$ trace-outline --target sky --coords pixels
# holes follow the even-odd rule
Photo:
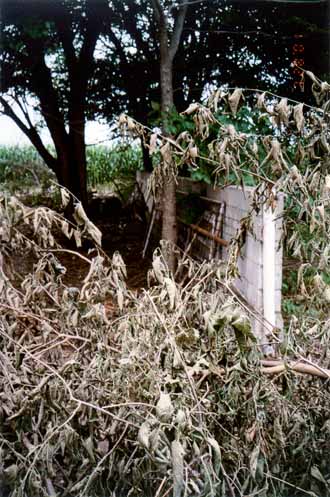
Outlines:
[[[0,145],[25,145],[30,144],[29,140],[25,136],[11,119],[0,114]],[[86,128],[86,144],[102,143],[104,145],[110,144],[110,126],[108,125],[99,123],[94,121],[95,122],[88,122]],[[51,139],[47,130],[42,130],[41,136],[44,144],[52,144]]]
[[[28,141],[24,134],[23,134],[11,119],[5,116],[0,116],[0,144],[7,145],[23,145],[28,143]]]

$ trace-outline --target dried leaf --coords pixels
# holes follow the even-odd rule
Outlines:
[[[172,156],[171,148],[169,142],[167,142],[160,148],[160,152],[165,165],[169,165],[171,164],[173,159]]]
[[[98,442],[97,447],[97,451],[101,456],[102,457],[106,455],[109,451],[110,445],[108,440],[106,439]]]
[[[156,151],[158,147],[157,146],[158,134],[156,133],[152,133],[150,137],[149,152],[151,156]]]
[[[235,89],[233,93],[232,93],[230,97],[228,97],[228,102],[231,110],[234,116],[236,115],[240,101],[242,100],[240,99],[244,99],[244,97],[241,89]]]
[[[95,462],[94,450],[94,446],[93,441],[91,436],[82,442],[90,458],[93,463]]]
[[[180,409],[179,409],[175,417],[175,424],[177,424],[179,429],[180,428],[183,429],[186,425],[187,421],[186,416],[184,410]]]
[[[163,283],[164,281],[164,274],[166,274],[166,270],[163,262],[162,261],[160,256],[154,256],[152,264],[153,271],[155,276],[159,283]]]
[[[118,119],[118,125],[121,126],[125,125],[127,122],[127,118],[125,114],[123,113],[121,114],[120,115]]]
[[[266,93],[264,92],[260,94],[258,94],[257,101],[256,105],[258,109],[265,111],[267,111],[267,108],[265,103],[265,99]]]
[[[178,368],[182,367],[183,364],[180,353],[179,352],[177,347],[174,348],[173,359],[173,368]]]
[[[324,290],[323,295],[323,299],[324,297],[325,302],[330,303],[330,285],[327,285]]]
[[[260,446],[258,445],[256,445],[250,456],[249,463],[250,471],[253,479],[255,479],[258,465],[258,461],[260,452]]]
[[[136,125],[133,119],[128,116],[126,118],[126,122],[128,130],[132,132],[136,130]]]
[[[16,464],[12,464],[3,471],[4,475],[5,475],[9,482],[15,482],[16,478],[17,480],[18,471],[18,467]]]
[[[330,175],[326,175],[325,177],[323,190],[325,195],[329,195],[330,191]]]
[[[124,295],[122,290],[120,287],[117,291],[117,298],[118,306],[121,311],[123,310],[124,299]]]
[[[77,248],[78,247],[79,249],[82,245],[81,238],[81,234],[79,230],[78,229],[74,229],[73,232],[74,237]]]
[[[305,73],[313,82],[314,83],[318,85],[319,85],[319,81],[316,77],[313,72],[309,71],[305,71]]]
[[[282,98],[279,103],[275,106],[274,110],[277,114],[278,119],[277,122],[279,125],[282,121],[285,125],[288,125],[291,112],[291,110],[287,102],[288,102],[287,98]]]
[[[321,205],[317,207],[317,211],[319,212],[321,219],[324,223],[325,219],[325,209],[324,205]]]
[[[170,278],[166,277],[165,276],[164,281],[169,298],[170,302],[170,309],[173,310],[175,305],[176,291],[176,285],[174,281]]]
[[[213,106],[215,112],[218,112],[218,107],[219,99],[220,101],[225,94],[221,89],[219,89],[213,94],[212,98],[212,102]]]
[[[66,237],[70,239],[72,235],[72,231],[69,231],[69,223],[66,221],[62,221],[61,225],[61,229],[63,233]]]
[[[221,450],[219,444],[215,438],[211,437],[207,437],[207,441],[211,446],[212,447],[216,462],[219,465],[221,462]]]
[[[311,476],[319,481],[327,487],[325,488],[329,488],[329,484],[328,483],[323,476],[321,472],[317,466],[313,465],[311,468]]]
[[[184,486],[184,458],[183,460],[184,450],[182,444],[178,440],[174,440],[171,445],[172,470],[173,472],[173,497],[181,497]]]
[[[299,104],[297,104],[293,109],[293,114],[296,125],[299,132],[301,132],[303,128],[304,124],[303,105],[305,104],[301,103]]]
[[[54,487],[52,481],[48,478],[46,478],[46,485],[47,489],[48,497],[57,497],[57,495]]]
[[[79,226],[80,226],[89,222],[89,220],[85,211],[81,203],[79,202],[75,204],[73,216],[78,225]]]
[[[188,149],[189,156],[190,156],[192,160],[195,160],[197,158],[198,154],[198,150],[197,146],[189,146]]]
[[[77,327],[78,324],[79,312],[76,308],[71,315],[70,323],[73,327]]]
[[[121,277],[126,278],[127,276],[127,272],[125,263],[121,255],[118,251],[115,251],[112,257],[112,264],[114,268],[114,269],[118,270],[121,276]]]
[[[60,188],[61,202],[63,208],[66,208],[69,203],[70,199],[70,195],[66,189],[64,188]]]
[[[330,90],[330,84],[328,82],[324,81],[322,81],[321,84],[321,92],[324,93],[329,92]]]
[[[165,393],[161,393],[158,401],[156,405],[156,414],[159,419],[163,422],[167,422],[171,419],[174,412],[174,409],[171,400],[170,395]]]
[[[187,109],[182,113],[184,114],[188,114],[188,115],[193,113],[199,108],[199,104],[195,103],[191,103]]]
[[[162,427],[158,426],[156,428],[151,431],[149,439],[150,441],[150,451],[154,453],[156,451],[159,449],[161,442],[161,428]]]
[[[148,451],[150,447],[150,441],[151,427],[152,429],[150,422],[146,421],[140,426],[138,433],[138,441],[142,447],[146,448]]]
[[[86,228],[86,229],[89,234],[98,246],[101,246],[102,244],[102,233],[93,223],[88,220],[87,219]]]
[[[254,422],[250,428],[246,430],[245,435],[246,439],[248,442],[252,442],[255,439],[256,431],[257,426],[255,422]]]

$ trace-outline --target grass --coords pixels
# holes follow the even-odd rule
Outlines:
[[[116,145],[112,147],[98,146],[87,148],[87,171],[88,185],[89,189],[102,191],[105,189],[109,189],[118,193],[123,200],[127,200],[135,182],[136,171],[142,169],[143,165],[141,149],[130,145]]]
[[[142,168],[142,158],[141,149],[136,147],[116,145],[112,147],[99,146],[87,147],[87,164],[88,182],[89,186],[94,188],[100,185],[110,184],[121,176],[135,176],[136,171]]]
[[[116,145],[109,147],[99,145],[86,148],[87,160],[87,173],[88,189],[108,190],[117,191],[126,200],[134,183],[136,171],[142,168],[142,156],[141,149],[137,147]],[[35,149],[31,146],[10,146],[0,145],[0,183],[2,188],[12,193],[29,193],[34,192],[37,198],[41,193],[51,186],[54,175],[48,168]]]
[[[6,146],[2,145],[0,148],[0,183],[4,189],[6,189],[13,193],[15,192],[28,190],[32,188],[46,188],[50,186],[50,180],[54,179],[54,175],[47,167],[35,149],[31,146]]]

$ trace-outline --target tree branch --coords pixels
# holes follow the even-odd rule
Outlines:
[[[40,109],[51,135],[58,154],[60,148],[66,146],[67,138],[67,134],[65,128],[65,120],[59,105],[59,96],[54,86],[50,69],[47,66],[44,57],[43,48],[37,40],[29,39],[27,43],[27,47],[31,61],[31,63],[33,70],[33,76],[31,79],[32,90],[38,98],[40,102]]]
[[[102,28],[103,19],[102,12],[104,17],[108,11],[107,9],[108,5],[105,0],[102,3],[98,2],[98,7],[100,11],[95,11],[95,4],[94,0],[88,0],[86,4],[87,24],[82,46],[78,57],[79,71],[80,75],[84,75],[84,80],[86,85],[89,78],[93,70],[93,60],[95,47]],[[102,5],[102,8],[99,6]]]
[[[330,379],[330,370],[322,368],[315,364],[304,364],[301,360],[295,361],[290,361],[286,364],[284,361],[270,360],[262,360],[261,363],[263,367],[261,369],[262,372],[268,374],[276,374],[287,371],[292,371],[303,374],[308,374],[326,379]]]
[[[31,126],[30,128],[23,122],[13,110],[7,101],[0,95],[0,102],[3,107],[3,111],[0,112],[12,119],[19,128],[28,138],[32,144],[37,150],[40,155],[47,165],[56,173],[57,171],[57,163],[56,159],[52,156],[44,145],[40,137],[35,128]]]
[[[120,60],[123,65],[127,65],[127,59],[122,43],[118,39],[115,34],[110,27],[107,31],[107,33],[111,42],[113,43],[118,53]]]
[[[138,20],[139,12],[138,4],[135,2],[129,2],[129,13],[125,15],[124,11],[124,18],[127,26],[128,31],[132,33],[137,47],[138,51],[148,57],[149,47],[150,47],[149,42],[144,40],[142,34],[142,30],[139,28],[137,28],[138,24]],[[151,29],[151,23],[150,26]]]
[[[28,113],[26,100],[24,98],[24,106],[23,103],[14,93],[14,95],[10,95],[10,97],[14,100],[15,104],[19,107],[29,127],[32,128],[33,126],[29,113]]]
[[[165,23],[166,25],[165,15],[159,0],[151,0],[151,3],[153,7],[156,19],[158,23]]]
[[[187,3],[183,3],[183,1],[181,1],[181,6],[180,6],[178,14],[175,20],[175,23],[170,45],[169,51],[169,55],[172,61],[173,61],[175,55],[177,51],[180,41],[184,23],[187,11],[188,5]]]
[[[67,15],[64,15],[62,19],[57,23],[57,29],[62,45],[67,64],[70,79],[74,78],[74,71],[77,63],[77,59],[73,43],[73,35]]]

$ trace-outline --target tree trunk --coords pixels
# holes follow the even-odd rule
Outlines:
[[[174,173],[170,171],[163,178],[163,192],[162,201],[163,205],[162,232],[162,239],[168,242],[165,255],[169,269],[174,273],[176,264],[174,250],[177,240],[176,205],[176,183]],[[161,45],[161,61],[160,68],[161,90],[161,108],[163,116],[163,135],[170,136],[168,128],[169,113],[174,107],[173,97],[172,74],[172,62],[166,50],[162,50],[162,42]],[[174,161],[173,156],[170,161]],[[167,165],[171,166],[172,164]],[[167,49],[167,41],[166,46]]]
[[[76,143],[75,146],[68,144],[68,146],[61,150],[58,160],[57,176],[59,183],[69,189],[72,194],[80,200],[84,207],[87,207],[88,202],[86,178],[86,167],[85,144],[80,142],[79,147]]]
[[[74,161],[73,161],[71,174],[73,183],[73,188],[72,193],[79,192],[79,198],[83,205],[87,207],[88,200],[87,197],[87,168],[86,155],[85,132],[85,120],[84,103],[85,95],[82,95],[79,103],[77,107],[77,112],[72,114],[72,121],[70,118],[70,128],[69,135],[70,147],[74,155]]]
[[[150,156],[148,148],[144,145],[144,142],[142,137],[141,139],[142,156],[143,162],[144,170],[150,172],[153,170],[152,160]]]
[[[159,26],[160,46],[160,72],[161,94],[162,126],[164,136],[170,136],[169,121],[170,113],[174,107],[173,84],[173,61],[179,45],[188,4],[181,0],[179,1],[180,7],[176,17],[170,43],[169,43],[168,20],[164,10],[159,0],[151,0],[153,5],[156,18]],[[168,242],[165,255],[166,261],[171,272],[174,273],[176,264],[174,250],[177,240],[176,205],[176,181],[173,161],[175,160],[171,155],[168,159],[170,161],[165,169],[167,172],[163,174],[163,209],[162,238]]]

